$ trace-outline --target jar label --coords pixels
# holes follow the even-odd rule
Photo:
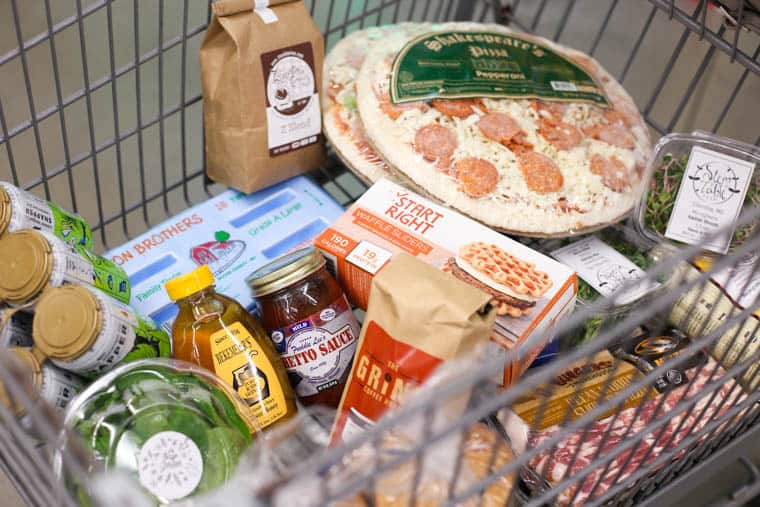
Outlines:
[[[0,183],[11,201],[12,211],[10,222],[8,226],[8,232],[13,232],[25,229],[48,231],[72,245],[80,246],[89,249],[93,248],[91,228],[80,216],[69,213],[50,203],[30,193],[21,190],[9,184]]]
[[[258,426],[263,430],[287,414],[287,407],[283,389],[279,382],[275,368],[258,342],[240,322],[236,322],[214,333],[209,337],[215,373],[232,387],[249,406]]]
[[[164,431],[155,434],[147,440],[140,450],[138,457],[138,475],[141,485],[161,500],[166,501],[172,501],[181,499],[191,494],[200,483],[203,473],[203,460],[200,450],[195,442],[182,433],[174,431]]]
[[[344,294],[320,312],[313,314],[303,320],[272,332],[271,337],[281,357],[298,397],[306,397],[314,395],[339,384],[344,376],[351,367],[359,333],[359,325]]]
[[[4,326],[0,327],[0,346],[5,347],[33,347],[32,328],[34,314],[25,312],[15,312],[5,324]],[[2,321],[2,311],[0,311],[0,321]]]

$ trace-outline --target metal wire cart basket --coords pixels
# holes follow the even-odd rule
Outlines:
[[[504,364],[503,356],[451,372],[348,445],[308,453],[288,464],[287,472],[269,484],[233,485],[208,500],[207,505],[337,505],[349,498],[368,506],[376,489],[405,485],[393,505],[493,505],[483,493],[499,487],[507,476],[515,480],[507,505],[596,505],[669,504],[733,459],[741,458],[755,481],[760,473],[743,455],[760,428],[757,314],[760,206],[742,212],[738,225],[749,231],[743,242],[725,256],[705,259],[698,245],[665,252],[648,272],[646,282],[665,284],[666,289],[600,331],[594,339],[565,352],[550,364],[531,370],[509,389],[495,389],[491,380]],[[202,115],[197,52],[211,12],[206,2],[184,0],[9,0],[0,5],[0,177],[81,214],[95,227],[97,248],[115,246],[164,219],[223,190],[205,179]],[[306,0],[312,15],[323,31],[328,48],[351,31],[369,26],[404,21],[470,20],[496,22],[558,41],[593,55],[631,92],[655,136],[700,129],[760,147],[760,13],[755,2],[690,0],[485,0]],[[58,440],[61,421],[46,407],[33,404],[16,380],[5,353],[0,354],[0,377],[7,389],[29,407],[23,422],[0,404],[0,464],[29,505],[77,505],[57,475],[49,443]],[[621,379],[622,360],[600,369],[597,357],[624,337],[646,332],[656,337],[666,331],[690,336],[674,353],[654,363],[647,373]],[[463,435],[480,420],[498,431],[515,455],[505,460],[494,441],[485,446],[482,475],[460,487]],[[333,158],[331,164],[310,175],[344,206],[354,201],[367,188]],[[585,331],[590,321],[609,312],[615,301],[601,299],[574,312],[553,331],[558,337]],[[112,478],[107,505],[133,505],[127,487]],[[740,505],[760,492],[760,482],[749,481],[723,504]],[[596,371],[593,399],[566,375]],[[69,451],[56,463],[80,474],[87,457]],[[388,450],[388,439],[402,430],[414,443]],[[562,411],[550,401],[564,390]],[[729,296],[716,279],[733,286]],[[432,488],[437,501],[425,504]],[[527,399],[534,400],[527,416],[524,407]]]

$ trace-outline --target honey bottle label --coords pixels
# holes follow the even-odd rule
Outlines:
[[[287,414],[287,406],[283,388],[280,384],[275,369],[265,352],[248,330],[238,321],[210,335],[210,343],[215,373],[232,387],[250,408],[253,416],[261,429],[268,427]]]

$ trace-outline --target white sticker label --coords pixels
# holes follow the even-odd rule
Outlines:
[[[49,203],[42,199],[28,192],[24,192],[9,184],[0,183],[0,185],[5,191],[11,201],[12,207],[12,213],[8,229],[9,233],[24,229],[30,229],[43,230],[53,232],[54,228],[55,219]]]
[[[321,116],[317,86],[314,70],[314,58],[311,43],[303,43],[262,54],[261,59],[263,67],[266,91],[268,145],[270,157],[281,155],[316,143],[320,140],[321,124]]]
[[[53,266],[49,284],[54,287],[58,287],[64,284],[84,284],[92,286],[95,282],[95,271],[91,262],[78,253],[75,248],[60,239],[50,232],[43,231],[39,231],[45,238],[52,248]]]
[[[596,237],[592,236],[575,242],[552,252],[552,256],[575,270],[581,278],[603,296],[608,297],[616,293],[622,286],[631,281],[644,278],[646,273],[618,251]],[[620,294],[616,294],[616,304],[625,304],[635,300],[659,285],[655,283],[647,282],[632,287]]]
[[[191,494],[197,487],[201,480],[203,472],[203,461],[201,453],[197,445],[184,434],[173,431],[165,431],[156,434],[147,440],[141,449],[138,458],[138,475],[140,483],[153,494],[163,500],[173,501],[181,499]]]
[[[672,213],[669,219],[665,234],[667,238],[693,245],[701,244],[704,249],[714,252],[724,254],[728,251],[734,230],[734,225],[740,213],[748,187],[751,182],[754,169],[753,163],[699,147],[693,147],[678,192]],[[705,239],[724,228],[724,232],[708,241]]]
[[[345,260],[351,263],[373,275],[377,273],[386,263],[394,255],[389,251],[379,247],[367,241],[362,240],[349,254]]]

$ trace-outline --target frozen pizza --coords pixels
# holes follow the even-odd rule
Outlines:
[[[504,27],[469,25],[435,27],[441,41],[431,39],[431,33],[385,42],[366,54],[356,81],[356,103],[369,142],[398,176],[435,198],[496,229],[523,235],[559,236],[596,229],[623,218],[631,210],[643,191],[644,170],[651,147],[647,128],[631,97],[595,60],[579,52],[536,37],[515,34]],[[504,42],[505,48],[490,54],[471,44],[473,59],[482,55],[483,75],[520,76],[519,68],[511,67],[509,55],[519,44],[536,55],[551,54],[569,68],[583,71],[593,86],[578,86],[562,81],[550,81],[559,94],[569,90],[563,99],[542,95],[514,98],[488,92],[477,98],[436,98],[434,94],[415,101],[391,100],[392,85],[412,79],[407,71],[399,71],[397,56],[418,41],[425,40],[430,48],[444,47],[448,40],[468,40],[468,36]],[[603,101],[567,99],[587,90],[596,90]],[[442,62],[432,59],[416,62],[418,66],[447,64],[456,69],[457,61]],[[537,64],[528,69],[533,78],[546,71]],[[422,87],[430,83],[404,83]]]
[[[324,132],[336,153],[346,165],[350,169],[366,183],[371,184],[383,177],[392,177],[389,167],[368,143],[362,123],[357,113],[355,82],[360,68],[367,54],[372,47],[392,41],[396,44],[402,43],[412,36],[427,30],[431,26],[426,24],[405,23],[397,25],[388,25],[355,31],[337,43],[326,57],[324,63],[322,104]]]

